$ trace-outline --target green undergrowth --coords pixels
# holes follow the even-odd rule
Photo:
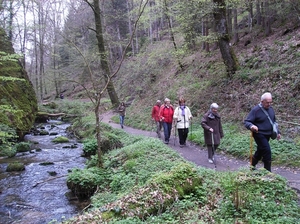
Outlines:
[[[251,172],[247,168],[236,171],[217,172],[211,169],[199,168],[183,159],[178,153],[165,145],[160,140],[153,138],[137,137],[126,134],[123,130],[112,130],[117,133],[125,147],[112,150],[103,155],[103,168],[96,168],[91,161],[96,161],[98,156],[94,156],[85,169],[74,169],[69,175],[68,180],[82,181],[82,185],[94,183],[94,188],[90,188],[95,192],[91,199],[91,208],[83,213],[62,223],[170,223],[275,223],[297,223],[300,218],[300,211],[297,202],[297,195],[287,184],[286,180],[278,175],[268,172],[263,169]]]
[[[217,151],[228,154],[240,159],[248,159],[250,152],[250,142],[251,140],[250,131],[246,130],[243,126],[232,123],[223,123],[224,138],[221,141],[221,143],[217,150]],[[272,156],[273,164],[282,165],[290,167],[300,167],[300,155],[299,144],[298,144],[290,139],[288,139],[283,136],[280,140],[270,140],[270,143],[272,151]],[[142,118],[142,116],[139,117],[128,113],[125,123],[130,126],[141,129],[155,132],[155,126],[150,119]],[[192,122],[192,127],[189,128],[189,134],[188,139],[193,142],[202,147],[205,147],[204,139],[203,134],[203,130],[200,124],[200,118],[195,118]],[[256,145],[254,139],[253,140],[252,152],[254,153],[256,149]],[[118,122],[118,117],[114,116],[112,120],[115,122]],[[145,120],[145,123],[137,119],[141,118]]]

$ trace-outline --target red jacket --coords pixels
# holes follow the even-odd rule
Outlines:
[[[172,123],[173,119],[174,110],[172,105],[171,105],[168,107],[167,107],[164,105],[163,104],[160,108],[159,115],[161,121],[164,122],[168,123]]]
[[[159,113],[160,107],[159,105],[154,105],[152,109],[152,118],[156,121],[160,121]]]

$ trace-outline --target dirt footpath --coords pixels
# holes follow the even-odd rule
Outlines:
[[[217,171],[224,171],[237,170],[243,167],[249,167],[249,161],[241,160],[235,158],[224,154],[216,153],[215,157],[216,159],[216,165],[208,163],[207,150],[199,146],[189,142],[188,141],[186,146],[182,148],[179,147],[178,137],[171,136],[168,146],[177,151],[181,156],[187,160],[192,162],[199,166],[211,169],[215,169]],[[297,191],[300,204],[300,169],[288,168],[284,167],[272,166],[272,172],[280,175],[286,178],[290,187],[291,187]],[[144,131],[136,129],[126,126],[126,119],[125,121],[125,125],[123,130],[131,134],[137,135],[141,135],[155,138],[157,137],[155,132]],[[110,111],[104,114],[100,115],[100,119],[102,119],[102,122],[110,124],[114,128],[121,128],[119,124],[113,123],[110,118],[116,114]],[[257,166],[257,168],[263,167],[263,164],[260,162]]]

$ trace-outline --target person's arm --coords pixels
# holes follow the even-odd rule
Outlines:
[[[179,113],[178,107],[177,107],[174,112],[173,117],[173,119],[177,121],[179,116],[179,115],[178,111]]]
[[[188,119],[191,120],[193,116],[192,115],[190,109],[187,107],[186,106],[188,113]]]
[[[155,105],[152,109],[151,115],[152,119],[155,119]]]
[[[254,110],[252,109],[245,120],[244,121],[244,125],[248,130],[252,130],[254,127],[254,126],[256,127],[254,124],[255,119]]]
[[[160,121],[163,121],[164,119],[163,114],[163,110],[164,106],[161,106],[159,110],[159,117]]]
[[[204,114],[201,121],[201,125],[203,129],[208,131],[211,127],[207,124],[207,120],[208,118],[206,113],[205,116]]]
[[[220,127],[219,125],[220,129],[219,131],[220,133],[220,137],[223,138],[224,136],[224,134],[222,126],[221,117],[220,119]]]

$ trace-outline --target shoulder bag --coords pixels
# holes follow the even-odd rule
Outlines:
[[[276,139],[278,135],[278,124],[277,122],[273,122],[269,116],[269,115],[265,109],[260,105],[259,105],[263,112],[265,113],[269,120],[273,128],[272,134],[271,135],[271,139]]]

